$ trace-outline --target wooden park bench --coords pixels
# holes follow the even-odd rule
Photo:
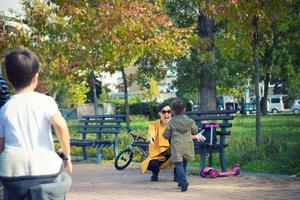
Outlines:
[[[96,164],[99,164],[101,161],[103,152],[103,148],[107,148],[113,146],[114,150],[115,157],[118,153],[118,135],[120,131],[121,126],[121,122],[123,122],[125,118],[125,115],[119,114],[115,114],[111,115],[93,115],[83,116],[79,121],[78,132],[82,134],[80,139],[70,139],[71,146],[77,146],[82,148],[83,159],[86,160],[88,158],[86,150],[87,147],[96,148],[98,152],[97,155]]]
[[[226,166],[225,149],[228,145],[225,141],[226,137],[232,133],[229,129],[233,124],[229,121],[234,119],[233,114],[236,113],[236,110],[217,110],[215,111],[195,111],[187,112],[186,114],[195,121],[197,126],[201,129],[205,128],[205,124],[218,124],[219,127],[213,129],[213,133],[212,144],[211,146],[210,139],[210,128],[207,128],[203,134],[206,138],[206,141],[202,142],[196,141],[194,142],[195,148],[195,152],[201,154],[200,163],[200,170],[205,169],[206,156],[209,152],[211,147],[213,153],[219,153],[221,169],[223,172],[226,171]],[[211,166],[211,160],[209,164]]]

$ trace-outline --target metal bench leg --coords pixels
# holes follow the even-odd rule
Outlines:
[[[87,157],[86,147],[82,147],[83,160],[87,160],[87,159],[88,155]]]
[[[206,153],[206,149],[204,146],[202,149],[201,147],[201,151],[200,166],[200,171],[205,168]]]
[[[101,146],[98,148],[98,153],[97,157],[96,162],[97,165],[101,163],[103,151],[103,145],[99,145]]]
[[[226,163],[225,152],[224,148],[221,148],[220,151],[220,163],[222,172],[228,171],[226,169]]]

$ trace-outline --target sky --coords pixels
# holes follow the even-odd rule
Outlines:
[[[9,8],[11,8],[15,11],[20,14],[22,13],[22,7],[21,0],[0,0],[0,11],[8,11]]]

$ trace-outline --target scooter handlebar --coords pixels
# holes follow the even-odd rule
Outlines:
[[[217,128],[221,126],[218,124],[205,124],[205,126],[203,127],[208,128]]]

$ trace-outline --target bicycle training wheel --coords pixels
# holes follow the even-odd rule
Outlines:
[[[131,148],[127,148],[123,150],[116,156],[114,163],[115,168],[118,170],[122,170],[126,168],[130,163],[132,160],[133,156],[133,152]]]

